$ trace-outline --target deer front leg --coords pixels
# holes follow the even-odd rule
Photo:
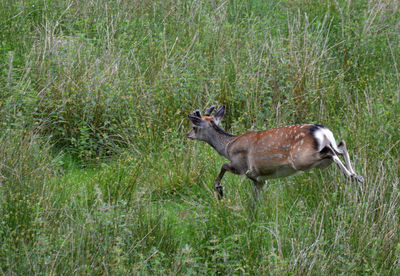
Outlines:
[[[218,199],[222,199],[223,197],[223,188],[221,184],[220,186],[220,182],[224,175],[226,171],[233,172],[231,173],[237,174],[237,172],[235,168],[230,164],[224,164],[221,168],[220,172],[215,181],[214,182],[214,187],[218,194]]]
[[[266,182],[251,180],[253,181],[253,185],[252,196],[250,204],[253,209],[254,209],[262,192],[262,190]]]

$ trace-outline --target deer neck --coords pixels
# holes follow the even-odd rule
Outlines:
[[[204,141],[206,142],[210,145],[221,155],[229,159],[227,154],[226,149],[227,144],[233,140],[237,136],[228,133],[223,130],[220,128],[215,124],[213,124],[214,131],[212,133],[209,138]]]

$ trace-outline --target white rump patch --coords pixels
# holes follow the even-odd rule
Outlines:
[[[340,149],[338,149],[335,139],[332,132],[327,128],[323,128],[321,127],[314,132],[314,137],[317,141],[318,145],[318,151],[322,150],[323,148],[326,144],[324,142],[326,138],[335,151],[340,152],[341,152]]]

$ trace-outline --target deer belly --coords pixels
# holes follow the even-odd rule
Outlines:
[[[297,170],[291,166],[290,165],[287,165],[276,168],[276,170],[272,171],[267,174],[263,175],[257,177],[257,181],[263,182],[268,179],[285,177],[293,175],[295,175],[302,172],[301,170]]]

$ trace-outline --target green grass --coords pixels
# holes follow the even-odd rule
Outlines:
[[[0,214],[0,272],[7,275],[46,274],[290,274],[333,275],[342,274],[391,275],[400,273],[399,189],[400,143],[399,5],[397,1],[174,1],[29,1],[4,1],[0,3]],[[324,171],[313,171],[293,177],[269,181],[255,209],[250,207],[251,183],[244,177],[226,174],[223,180],[225,199],[218,202],[212,185],[224,161],[209,145],[186,140],[186,132],[191,128],[186,114],[213,104],[227,105],[227,113],[222,123],[227,131],[235,133],[297,123],[322,123],[330,128],[338,141],[345,140],[357,172],[365,177],[366,183],[349,183],[334,166]]]

